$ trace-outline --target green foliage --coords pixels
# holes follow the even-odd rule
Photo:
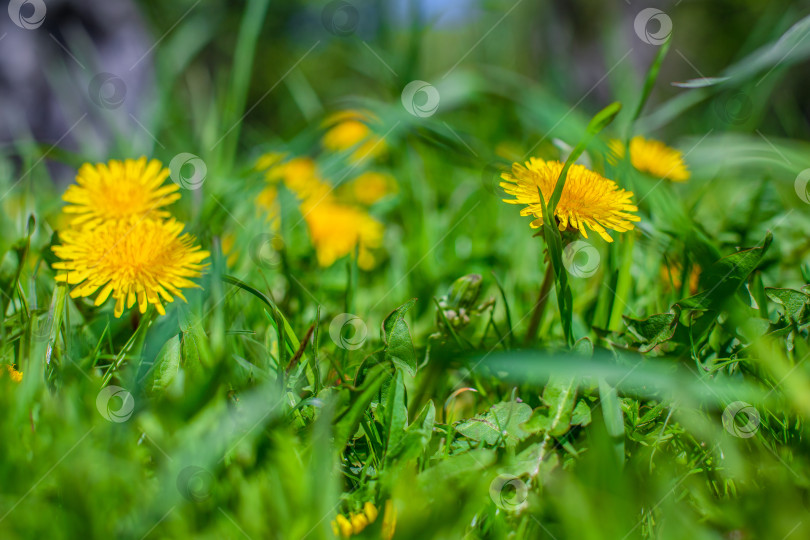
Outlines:
[[[351,36],[322,25],[323,5],[250,0],[240,7],[218,0],[193,6],[142,2],[139,9],[154,31],[154,85],[149,137],[129,122],[129,109],[94,111],[94,126],[110,124],[109,146],[102,153],[89,126],[77,130],[74,148],[14,140],[0,160],[0,412],[0,538],[336,538],[329,523],[373,503],[380,514],[357,538],[382,538],[386,504],[397,512],[394,539],[808,538],[810,363],[809,209],[796,176],[810,165],[802,66],[810,57],[809,18],[792,3],[722,3],[667,8],[674,31],[656,50],[625,24],[642,8],[574,2],[575,21],[549,3],[485,2],[459,20],[399,21],[358,9],[362,23]],[[165,162],[184,150],[200,153],[209,173],[200,191],[185,191],[173,210],[212,255],[206,274],[162,315],[132,309],[116,320],[110,307],[68,295],[72,287],[55,281],[54,254],[64,185],[41,163],[46,159],[74,169],[84,162],[151,154]],[[323,268],[316,257],[306,217],[290,191],[281,186],[278,236],[254,201],[268,184],[253,165],[265,151],[312,157],[336,193],[362,172],[386,172],[398,187],[368,211],[387,228],[372,271],[361,270],[353,254]],[[641,222],[610,244],[588,238],[600,261],[594,276],[577,277],[566,269],[563,253],[574,234],[560,231],[552,213],[563,193],[566,170],[579,161],[633,192]],[[501,203],[500,171],[531,156],[566,161],[537,238],[514,206]],[[692,178],[679,185],[608,159],[608,140],[637,136],[654,137],[683,150]],[[345,108],[368,110],[386,151],[369,164],[323,148],[324,118]],[[430,81],[442,98],[435,114],[419,117],[402,108],[402,87],[412,80]],[[520,349],[546,271],[550,277],[548,309]],[[57,36],[91,70],[97,63],[83,52],[89,39],[72,30]],[[46,66],[66,101],[72,78]],[[578,58],[580,44],[599,60]]]

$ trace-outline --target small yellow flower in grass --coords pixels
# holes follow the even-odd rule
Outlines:
[[[229,232],[222,235],[221,240],[221,249],[222,253],[226,258],[226,265],[230,268],[235,267],[239,259],[241,252],[236,246],[236,235],[230,232]]]
[[[101,288],[94,305],[101,306],[111,294],[116,301],[114,315],[120,318],[125,306],[130,309],[137,300],[141,314],[145,312],[148,305],[153,304],[161,315],[166,314],[162,302],[172,302],[175,295],[186,301],[180,289],[198,287],[187,278],[198,277],[207,264],[200,264],[210,255],[195,244],[195,238],[188,234],[182,234],[183,224],[171,219],[166,221],[160,220],[132,218],[128,220],[113,220],[104,222],[94,228],[67,230],[60,233],[61,245],[53,246],[53,251],[62,261],[52,265],[59,271],[55,280],[77,285],[71,292],[71,297],[89,297]]]
[[[340,514],[331,523],[332,530],[335,535],[344,538],[349,538],[354,535],[358,535],[377,519],[378,513],[377,509],[374,504],[370,502],[366,502],[363,507],[363,512],[349,513],[348,517]]]
[[[396,191],[396,184],[393,178],[389,175],[372,171],[367,171],[358,176],[346,185],[351,198],[364,205],[371,205],[382,199],[386,196]]]
[[[683,266],[679,263],[672,263],[668,265],[662,265],[660,269],[660,278],[665,292],[669,292],[672,288],[680,290],[683,284]],[[691,268],[688,278],[689,294],[696,294],[698,290],[701,271],[701,267],[695,263]]]
[[[578,164],[574,164],[569,168],[565,185],[555,212],[559,230],[578,230],[587,239],[587,228],[595,231],[608,242],[613,242],[606,229],[623,232],[633,229],[633,222],[641,219],[630,212],[638,211],[631,201],[633,193],[618,187],[616,183]],[[501,177],[505,182],[499,183],[508,195],[513,195],[516,199],[503,199],[506,203],[527,205],[521,212],[522,216],[532,215],[536,218],[530,226],[537,229],[543,225],[542,204],[538,188],[547,204],[553,193],[558,178],[564,165],[556,161],[545,161],[532,157],[524,165],[514,162],[511,173],[503,173]]]
[[[340,152],[354,149],[350,156],[351,162],[360,162],[368,158],[374,158],[385,151],[385,145],[382,139],[368,125],[377,119],[369,112],[348,110],[333,114],[324,121],[324,126],[331,126],[324,135],[322,141],[324,148],[334,152]]]
[[[82,165],[76,177],[76,184],[69,186],[63,195],[63,200],[70,204],[64,207],[64,213],[76,215],[70,220],[73,226],[95,226],[105,220],[127,218],[131,216],[158,218],[168,217],[169,213],[162,208],[180,199],[179,186],[174,183],[163,184],[170,172],[157,160],[147,161],[146,156],[136,160],[128,159],[124,161],[110,160],[107,164],[101,163],[95,165],[87,164]]]
[[[344,538],[348,538],[352,536],[353,532],[353,528],[350,520],[344,516],[339,514],[334,521],[331,522],[333,533],[337,536]]]
[[[10,377],[12,381],[16,383],[20,383],[23,377],[23,373],[15,369],[12,365],[8,364],[6,367]],[[2,371],[0,371],[0,375],[2,375]]]
[[[322,179],[314,160],[308,157],[297,157],[285,162],[279,158],[280,154],[266,154],[257,160],[257,167],[265,171],[265,178],[272,188],[278,183],[282,183],[301,200],[313,197],[323,198],[331,191],[331,187]],[[278,193],[264,190],[260,196],[264,198],[264,202],[270,202],[271,198]]]
[[[325,267],[331,266],[337,259],[354,253],[355,249],[359,246],[358,266],[362,269],[369,270],[375,266],[375,259],[369,250],[381,247],[384,229],[382,224],[374,219],[362,209],[328,200],[313,200],[302,203],[301,211],[307,224],[320,266]]]
[[[670,147],[659,141],[636,136],[632,138],[629,145],[632,165],[638,170],[649,174],[655,177],[668,179],[674,182],[683,182],[689,179],[690,173],[685,163],[683,153],[680,151]],[[609,145],[613,155],[609,157],[609,161],[615,163],[624,157],[624,146],[619,140],[610,140]]]
[[[363,509],[364,513],[368,519],[369,523],[373,523],[376,519],[378,515],[378,511],[375,505],[371,502],[365,502]]]

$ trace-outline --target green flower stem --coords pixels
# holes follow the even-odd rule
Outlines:
[[[527,347],[536,339],[539,327],[541,323],[547,302],[554,279],[554,274],[552,264],[548,260],[547,263],[545,273],[537,301],[534,308],[526,336],[524,343]]]
[[[116,355],[114,360],[105,373],[102,383],[102,387],[107,386],[115,372],[118,371],[129,353],[133,350],[140,350],[144,342],[148,330],[152,325],[156,319],[157,312],[150,304],[137,328],[120,352]]]
[[[635,235],[631,232],[627,235],[625,235],[622,248],[621,261],[616,291],[612,306],[608,329],[612,331],[617,331],[621,329],[623,308],[627,305],[627,300],[631,285],[631,277],[630,273],[635,239]]]

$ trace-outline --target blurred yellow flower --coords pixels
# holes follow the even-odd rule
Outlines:
[[[384,152],[386,148],[384,141],[368,126],[376,119],[369,112],[349,110],[341,111],[330,116],[324,121],[324,126],[330,126],[322,138],[323,147],[329,151],[340,152],[354,150],[350,155],[350,161],[357,163],[361,162],[368,158],[375,158]]]
[[[277,232],[280,228],[280,204],[278,198],[278,188],[272,185],[264,188],[258,195],[255,202],[257,209],[267,214],[266,220],[270,223],[270,227],[273,232]]]
[[[690,173],[685,163],[682,152],[670,147],[659,141],[636,136],[632,138],[629,145],[632,165],[638,170],[649,174],[655,177],[668,179],[674,182],[683,182],[689,179]],[[609,159],[613,164],[624,157],[624,146],[619,140],[611,140],[609,144],[612,154]]]
[[[619,188],[616,183],[578,164],[573,164],[568,171],[566,182],[559,202],[554,212],[559,230],[578,230],[587,239],[587,228],[596,232],[609,243],[614,240],[607,234],[606,227],[621,233],[633,229],[632,222],[641,220],[638,216],[628,213],[638,210],[630,201],[634,193]],[[506,203],[526,205],[520,212],[523,216],[532,215],[536,218],[530,226],[537,229],[543,225],[542,206],[538,188],[548,204],[564,165],[559,162],[531,158],[523,165],[514,162],[511,173],[502,173],[501,178],[506,181],[499,183],[508,195],[514,195],[516,199],[503,199]]]
[[[174,183],[163,184],[170,172],[157,160],[147,161],[146,156],[136,160],[128,159],[124,161],[110,160],[107,164],[101,163],[95,165],[85,164],[81,166],[76,177],[76,184],[69,186],[63,195],[63,200],[70,204],[64,207],[63,212],[76,215],[70,220],[73,226],[95,226],[108,219],[125,219],[131,216],[158,218],[168,217],[169,213],[162,208],[180,199],[179,186]]]
[[[232,232],[224,233],[221,239],[221,247],[222,253],[226,258],[226,265],[231,268],[235,266],[238,261],[241,250],[235,249],[236,237]]]
[[[6,367],[10,377],[13,382],[20,383],[22,380],[23,376],[22,372],[15,369],[12,365],[8,364]],[[0,371],[0,375],[2,375],[2,371]]]
[[[207,264],[200,264],[210,253],[199,248],[190,234],[181,234],[184,226],[173,219],[167,221],[133,218],[126,220],[108,220],[94,228],[70,229],[60,233],[61,245],[51,248],[62,261],[52,265],[59,271],[55,280],[77,285],[71,292],[71,297],[88,297],[101,288],[94,304],[99,307],[111,295],[116,301],[114,313],[119,318],[125,308],[131,308],[137,300],[140,312],[145,313],[148,304],[153,304],[161,315],[166,314],[161,300],[172,303],[173,295],[185,300],[180,288],[199,287],[187,278],[198,277]]]
[[[391,540],[395,532],[397,519],[397,511],[393,504],[393,500],[390,499],[386,501],[385,506],[383,519],[381,536],[383,540]]]
[[[314,160],[308,157],[297,157],[287,161],[282,161],[277,157],[281,154],[264,154],[257,163],[257,169],[260,163],[267,166],[265,173],[265,178],[272,186],[281,182],[297,197],[302,200],[314,197],[322,198],[331,192],[331,186],[322,179]],[[263,191],[260,197],[264,197],[263,202],[272,204],[273,193]]]
[[[328,200],[319,201],[315,200],[302,202],[301,211],[307,224],[320,267],[330,267],[337,259],[353,253],[358,248],[358,266],[367,271],[375,266],[375,259],[370,250],[381,246],[384,232],[383,225],[362,209]]]
[[[257,161],[257,168],[264,167],[265,177],[269,184],[260,193],[256,201],[257,208],[267,212],[272,228],[276,233],[280,228],[280,210],[277,183],[283,183],[299,200],[300,210],[307,225],[320,267],[328,267],[340,258],[358,251],[358,266],[367,271],[375,266],[375,259],[370,250],[381,247],[384,229],[383,225],[371,217],[364,209],[342,202],[346,196],[337,197],[332,186],[323,179],[314,160],[308,157],[299,157],[284,161],[280,154],[266,154]],[[346,186],[355,196],[349,198],[369,205],[391,191],[394,179],[378,173],[365,173]],[[340,189],[341,193],[345,195],[346,189]]]
[[[668,265],[662,265],[660,269],[660,277],[664,291],[669,292],[673,287],[676,291],[680,290],[683,284],[683,269],[681,264],[677,263],[673,263]],[[701,267],[697,264],[693,264],[689,273],[688,280],[689,294],[696,294],[698,290],[701,271]]]
[[[283,153],[275,152],[270,152],[262,155],[258,158],[255,166],[256,170],[261,171],[267,171],[271,170],[274,166],[280,163],[285,159],[287,154]]]
[[[365,502],[362,512],[350,513],[347,517],[340,514],[330,523],[334,534],[342,538],[350,538],[351,536],[360,534],[367,526],[376,520],[378,512],[374,504],[370,502]]]
[[[351,198],[360,203],[366,205],[371,205],[377,202],[389,194],[396,192],[396,184],[393,178],[389,175],[373,171],[369,171],[360,175],[345,185]]]
[[[365,502],[364,507],[364,512],[367,517],[369,522],[372,523],[375,521],[378,515],[378,511],[376,507],[373,503],[369,502]]]

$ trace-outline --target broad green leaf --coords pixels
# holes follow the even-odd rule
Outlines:
[[[213,365],[212,356],[208,336],[198,319],[191,315],[187,308],[183,307],[179,312],[179,322],[181,330],[181,349],[183,362],[188,366],[201,365],[209,367]]]
[[[527,437],[528,433],[520,426],[530,418],[532,410],[526,403],[511,402],[502,402],[494,405],[485,413],[458,424],[455,429],[464,436],[475,441],[480,441],[489,445],[493,445],[504,439],[507,445],[512,446]]]
[[[591,409],[587,402],[583,400],[580,400],[575,407],[572,413],[571,420],[571,425],[585,426],[591,424]]]
[[[585,336],[575,342],[573,349],[574,352],[584,357],[589,357],[593,355],[594,349],[593,343],[589,337]]]
[[[385,358],[398,367],[407,371],[412,376],[416,374],[417,364],[409,327],[404,318],[405,313],[415,304],[416,299],[412,299],[389,314],[384,321],[382,325],[385,348]]]
[[[151,381],[146,386],[150,391],[157,392],[165,391],[172,383],[175,379],[180,368],[181,360],[181,352],[182,348],[180,335],[178,334],[169,339],[163,346],[158,354],[150,376]]]
[[[648,352],[658,345],[672,338],[677,327],[680,310],[676,306],[673,313],[658,314],[653,315],[646,319],[635,319],[627,317],[623,317],[629,330],[643,345],[638,349],[642,352]]]
[[[517,455],[513,463],[506,467],[506,472],[519,477],[525,475],[539,476],[543,480],[550,472],[558,466],[560,460],[556,452],[548,453],[548,448],[541,443],[536,443],[531,445]]]
[[[404,434],[386,453],[386,459],[389,463],[395,460],[403,463],[419,456],[426,450],[431,439],[435,422],[435,407],[431,399],[423,408],[415,420],[405,429]]]
[[[722,258],[701,274],[699,286],[702,292],[675,303],[682,308],[704,310],[713,309],[720,309],[728,298],[732,296],[758,266],[773,239],[769,232],[762,245],[754,248],[743,250]]]
[[[810,302],[810,295],[803,292],[791,289],[781,288],[766,288],[765,291],[769,298],[783,307],[786,316],[790,319],[798,322],[803,320],[806,316]]]
[[[478,478],[473,473],[485,470],[496,462],[497,455],[494,449],[477,448],[469,451],[451,456],[441,461],[436,465],[427,469],[419,475],[418,479],[421,484],[434,489],[436,485],[446,485],[447,481],[470,482],[477,482]]]
[[[342,449],[351,436],[356,432],[362,418],[372,401],[376,397],[381,386],[390,376],[383,365],[377,365],[370,369],[362,384],[358,389],[349,392],[349,401],[336,422],[335,431],[336,447]]]
[[[542,398],[544,406],[536,410],[529,421],[523,427],[528,431],[534,433],[543,432],[555,437],[560,437],[569,431],[575,404],[577,387],[574,378],[566,377],[552,376],[544,390]]]
[[[404,431],[407,425],[407,409],[405,395],[405,390],[402,371],[397,370],[395,374],[388,392],[385,404],[384,421],[384,426],[387,433],[386,442],[386,450],[394,447],[404,435]]]

